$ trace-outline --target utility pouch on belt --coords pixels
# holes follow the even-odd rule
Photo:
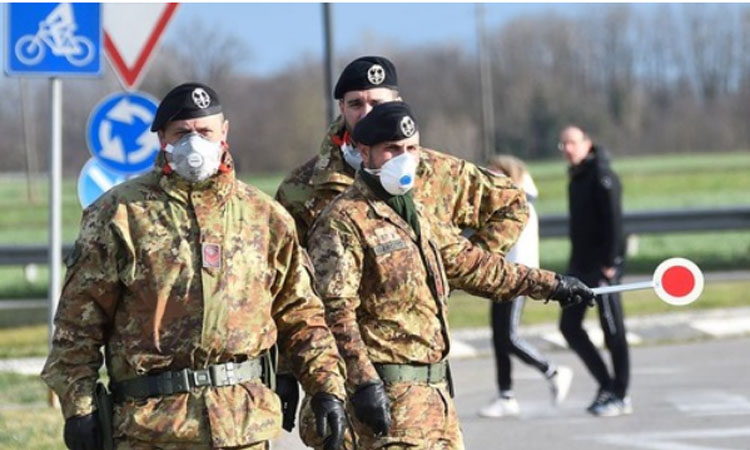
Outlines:
[[[446,369],[446,378],[448,389],[449,394],[452,399],[453,397],[454,399],[455,395],[453,380],[451,370],[449,362],[445,359]]]
[[[263,383],[270,389],[274,391],[276,390],[276,377],[278,365],[278,347],[276,343],[272,347],[261,356],[261,360],[263,368]]]
[[[101,382],[97,382],[94,394],[94,403],[97,409],[97,414],[101,432],[103,450],[113,450],[114,446],[113,437],[113,402],[112,395],[107,389],[105,385]]]

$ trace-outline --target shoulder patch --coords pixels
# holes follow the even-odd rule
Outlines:
[[[602,186],[606,189],[611,189],[613,182],[612,177],[608,175],[604,175],[600,177],[600,182]]]

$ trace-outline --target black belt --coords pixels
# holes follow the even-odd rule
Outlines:
[[[238,363],[230,362],[208,366],[208,368],[199,370],[187,369],[137,377],[119,382],[112,382],[110,386],[116,401],[121,401],[128,397],[137,399],[156,396],[162,396],[188,392],[197,387],[209,386],[214,387],[230,386],[254,379],[261,379],[263,372],[261,359],[254,359]]]

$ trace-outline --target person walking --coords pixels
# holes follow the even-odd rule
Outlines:
[[[498,391],[498,396],[487,405],[479,410],[479,415],[485,417],[502,417],[519,416],[520,408],[512,389],[512,370],[511,355],[515,355],[522,361],[540,371],[549,383],[553,404],[558,405],[566,398],[571,384],[573,373],[569,367],[555,365],[548,360],[535,348],[520,336],[518,330],[525,301],[525,296],[519,296],[508,302],[492,302],[491,307],[491,319]],[[506,255],[507,262],[518,263],[530,267],[539,267],[539,227],[538,218],[533,202],[538,196],[538,190],[525,164],[518,158],[508,155],[496,155],[491,160],[487,168],[507,176],[525,192],[529,211],[529,220],[516,243]]]
[[[560,133],[559,148],[569,164],[569,184],[568,191],[570,224],[571,254],[568,273],[579,278],[590,287],[618,284],[623,274],[625,245],[622,228],[621,189],[619,178],[610,166],[609,157],[604,148],[594,144],[589,136],[578,126],[572,125],[564,128]],[[596,416],[618,416],[632,413],[632,404],[628,392],[630,369],[629,352],[620,293],[600,295],[596,297],[597,308],[606,346],[611,355],[613,371],[611,375],[604,361],[582,326],[586,309],[578,306],[563,310],[560,320],[560,329],[568,344],[581,359],[599,385],[595,398],[586,410]]]

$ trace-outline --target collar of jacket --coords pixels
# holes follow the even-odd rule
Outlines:
[[[577,165],[569,167],[569,173],[573,178],[586,172],[590,169],[596,166],[599,155],[600,150],[594,145],[589,152],[583,160]]]
[[[227,200],[234,191],[236,178],[235,179],[234,163],[230,153],[227,150],[222,158],[221,168],[218,173],[206,180],[199,183],[189,183],[178,175],[172,171],[165,171],[166,163],[166,158],[160,155],[155,163],[155,169],[162,173],[159,182],[162,189],[171,197],[186,204],[190,204],[190,195],[195,192],[200,192],[203,203],[221,206],[225,204]]]
[[[407,233],[414,242],[419,242],[418,237],[413,228],[397,213],[371,189],[359,173],[355,176],[353,187],[360,193],[377,216],[390,222]],[[419,203],[415,202],[415,206],[419,220],[420,232],[420,236],[424,235],[422,223],[424,219],[422,207]]]
[[[323,140],[316,164],[311,178],[311,182],[315,190],[334,190],[338,192],[342,192],[354,182],[355,171],[346,163],[341,152],[340,146],[335,143],[335,137],[341,138],[345,130],[345,125],[343,117],[339,116],[329,127]]]

